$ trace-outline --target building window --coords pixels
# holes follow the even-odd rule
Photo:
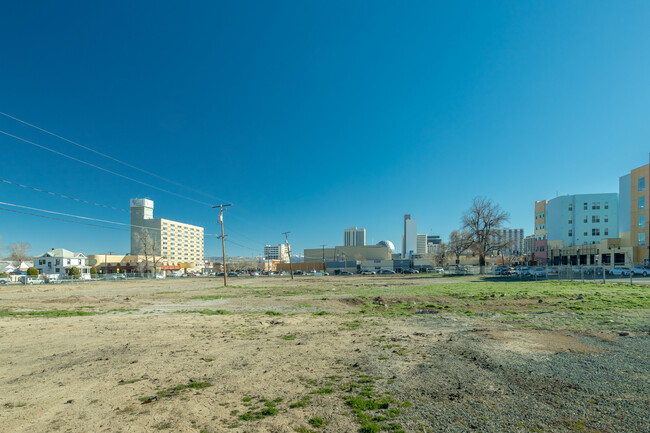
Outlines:
[[[583,222],[586,223],[588,222],[588,218],[589,217],[585,216]]]
[[[585,202],[583,205],[584,210],[588,210],[588,203]]]
[[[645,177],[642,177],[638,179],[638,192],[645,191]]]
[[[644,210],[645,208],[645,196],[640,196],[638,199],[638,210]]]
[[[569,218],[568,220],[568,224],[573,224],[573,222],[572,218]]]
[[[599,223],[600,221],[600,216],[598,215],[593,215],[592,218],[592,223]]]
[[[608,209],[608,202],[604,202],[604,209]]]
[[[586,237],[588,236],[588,232],[586,230],[583,232],[583,236]]]
[[[608,221],[608,215],[604,215],[604,222],[607,223]]]
[[[592,210],[599,210],[600,208],[600,202],[592,202]]]
[[[574,236],[573,235],[572,229],[569,229],[568,232],[568,236],[570,237]]]
[[[606,236],[610,235],[608,233],[608,228],[605,228],[604,231],[604,235]]]
[[[572,203],[569,203],[568,206],[568,211],[572,212],[573,211],[573,207]]]
[[[640,232],[642,233],[638,233],[638,246],[644,246],[646,245],[645,234],[644,232]]]
[[[645,228],[645,214],[642,214],[638,216],[638,228]]]
[[[592,236],[600,236],[600,229],[598,228],[592,228]]]

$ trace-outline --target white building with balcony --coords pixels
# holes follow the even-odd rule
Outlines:
[[[85,279],[90,279],[90,268],[87,257],[81,253],[77,253],[61,248],[54,248],[40,256],[34,258],[34,267],[38,269],[39,273],[50,279],[57,279],[69,276],[72,268],[75,267],[79,269],[80,273],[80,278]]]

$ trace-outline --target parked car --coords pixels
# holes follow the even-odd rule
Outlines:
[[[0,285],[5,285],[9,283],[10,282],[9,278],[3,277],[4,278],[0,278]]]
[[[609,274],[615,276],[629,276],[631,271],[629,267],[613,267],[613,268],[609,270]]]
[[[227,275],[229,277],[239,277],[239,274],[236,272],[228,272]]]
[[[361,270],[361,275],[374,275],[375,273],[374,271],[370,270],[363,270],[362,272]]]
[[[305,275],[305,272],[301,270],[295,270],[297,271],[293,271],[293,275]]]
[[[386,275],[389,274],[396,274],[396,272],[392,270],[389,270],[383,269],[379,271],[378,270],[378,274]]]
[[[37,284],[44,284],[45,280],[37,277],[25,276],[21,276],[20,278],[20,282],[24,284],[30,285]]]
[[[432,269],[432,272],[440,274],[444,274],[445,272],[444,268],[442,267],[436,267]]]
[[[649,269],[643,266],[637,265],[638,266],[633,266],[631,269],[632,274],[635,275],[641,275],[645,277],[650,273]]]
[[[102,279],[107,280],[111,280],[126,279],[126,275],[124,274],[108,274]]]
[[[417,274],[418,272],[417,270],[413,269],[407,269],[403,270],[403,273],[406,274]]]
[[[352,272],[346,271],[342,271],[337,275],[353,275]]]

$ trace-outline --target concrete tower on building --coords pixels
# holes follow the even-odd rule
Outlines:
[[[132,199],[130,203],[131,211],[131,254],[153,256],[159,259],[163,269],[166,265],[181,264],[189,269],[196,269],[204,267],[204,228],[160,218],[154,219],[153,214],[154,201],[147,199]]]
[[[344,246],[366,246],[366,230],[361,228],[353,227],[349,229],[344,229]]]
[[[402,258],[408,258],[413,254],[417,253],[417,222],[415,219],[411,219],[411,214],[404,214],[404,233],[402,239]]]

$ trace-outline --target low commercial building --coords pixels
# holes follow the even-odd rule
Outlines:
[[[355,261],[372,260],[386,260],[391,258],[391,254],[390,249],[384,246],[376,245],[368,245],[366,246],[339,246],[332,248],[308,249],[304,249],[304,261],[309,263],[334,261],[357,260]]]

